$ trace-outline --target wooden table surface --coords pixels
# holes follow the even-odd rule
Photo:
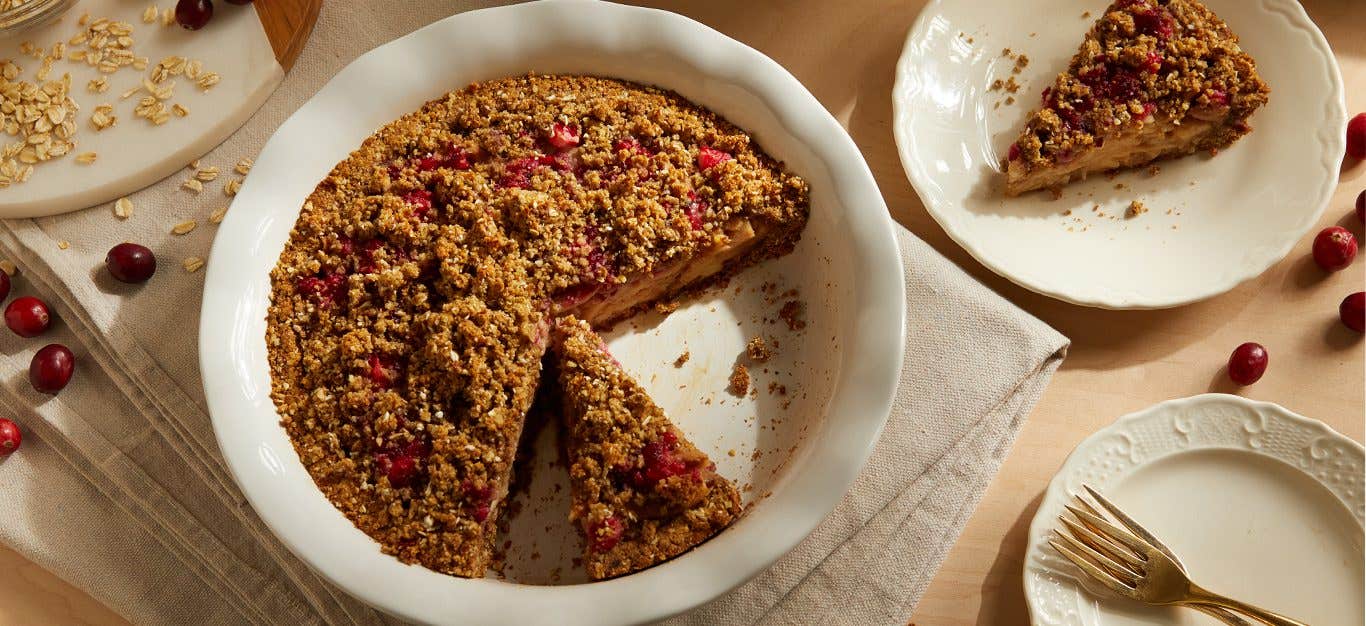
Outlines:
[[[1020,306],[1053,325],[1074,341],[1070,354],[1029,419],[1007,460],[917,608],[914,620],[919,625],[1003,625],[1028,623],[1020,581],[1026,531],[1043,489],[1070,450],[1085,437],[1122,415],[1160,401],[1210,391],[1231,392],[1278,403],[1325,422],[1359,442],[1363,439],[1363,340],[1337,323],[1337,304],[1347,293],[1363,289],[1363,260],[1344,272],[1324,277],[1308,257],[1310,234],[1281,262],[1258,278],[1212,300],[1172,310],[1144,312],[1114,312],[1077,307],[1032,294],[990,273],[954,244],[926,212],[904,176],[892,138],[890,93],[894,66],[906,34],[924,2],[917,0],[734,2],[730,0],[671,0],[645,3],[689,15],[768,54],[795,74],[847,127],[872,168],[894,217],[945,255]],[[0,624],[114,624],[122,621],[97,602],[9,550],[0,548]],[[1346,80],[1349,111],[1366,111],[1366,11],[1352,0],[1307,0],[1303,2],[1334,48]],[[1266,377],[1254,386],[1240,391],[1227,383],[1220,368],[1233,347],[1247,340],[1265,344],[1273,358]],[[1357,193],[1366,187],[1366,163],[1343,169],[1342,184],[1319,226],[1342,223],[1361,235],[1361,226],[1348,216]]]

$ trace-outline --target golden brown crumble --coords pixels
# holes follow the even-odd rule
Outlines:
[[[1139,200],[1133,200],[1129,205],[1126,212],[1126,217],[1131,218],[1147,213],[1149,209],[1144,203]]]
[[[1102,146],[1107,138],[1140,131],[1147,125],[1169,126],[1193,118],[1212,125],[1209,131],[1157,157],[1168,158],[1203,150],[1218,151],[1251,130],[1246,119],[1267,101],[1269,89],[1257,74],[1254,60],[1239,48],[1237,37],[1222,20],[1197,0],[1118,0],[1097,20],[1067,68],[1043,94],[1041,109],[1032,115],[1023,133],[1008,151],[1012,185],[1033,170],[1071,162],[1088,150]]]
[[[557,321],[553,335],[571,478],[571,518],[585,538],[584,566],[594,581],[622,575],[668,560],[702,542],[731,523],[740,513],[740,496],[733,483],[716,473],[713,462],[684,437],[638,384],[625,374],[587,323],[570,317]]]
[[[746,366],[740,363],[736,363],[729,378],[729,383],[727,388],[730,393],[738,397],[742,397],[746,395],[750,389],[751,381],[750,375]]]
[[[706,287],[755,262],[790,251],[806,221],[807,185],[761,151],[744,132],[671,92],[610,79],[568,76],[526,76],[476,84],[446,95],[381,128],[329,174],[307,199],[274,271],[267,331],[273,400],[302,461],[323,493],[354,523],[400,559],[459,576],[483,576],[491,560],[496,523],[504,506],[519,436],[537,385],[552,317],[608,301],[589,321],[606,325],[655,302]]]
[[[761,336],[755,336],[746,344],[746,351],[749,358],[759,363],[767,362],[773,355],[772,349]]]

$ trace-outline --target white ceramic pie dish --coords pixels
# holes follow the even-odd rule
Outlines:
[[[210,258],[201,318],[200,357],[208,403],[223,456],[242,490],[261,517],[292,551],[341,588],[390,614],[421,623],[637,623],[663,618],[705,603],[757,574],[801,541],[836,505],[866,460],[889,413],[902,358],[905,310],[901,263],[882,196],[856,146],[835,120],[789,73],[761,54],[694,21],[667,12],[576,0],[558,0],[458,14],[373,50],[346,67],[278,130],[262,152],[219,232]],[[687,306],[643,332],[618,332],[608,338],[614,353],[726,475],[754,486],[745,499],[754,503],[735,525],[688,554],[635,575],[593,584],[530,585],[492,579],[466,580],[399,563],[353,526],[318,492],[282,429],[270,396],[264,329],[272,269],[305,197],[330,168],[379,126],[472,81],[531,72],[593,73],[671,88],[751,132],[761,146],[809,181],[812,191],[812,219],[796,252],[743,273],[728,289]],[[750,332],[783,335],[785,343],[771,366],[793,391],[786,411],[769,393],[741,399],[724,395],[725,377]],[[796,336],[753,321],[771,309],[751,288],[768,279],[799,289],[811,327]],[[578,549],[562,537],[549,537],[539,549],[549,561]],[[685,348],[693,354],[688,366],[676,369],[670,362]],[[570,528],[561,515],[546,515],[547,524]]]
[[[1344,88],[1336,61],[1325,39],[1296,0],[1203,0],[1237,33],[1271,90],[1270,102],[1249,119],[1254,131],[1214,158],[1199,155],[1163,162],[1156,177],[1136,170],[1111,179],[1101,175],[1068,186],[1056,201],[1046,191],[1005,198],[1000,162],[1039,102],[1040,93],[1065,67],[1106,2],[1066,0],[956,2],[932,0],[910,31],[898,65],[893,95],[895,136],[904,169],[928,211],[954,240],[988,268],[1028,289],[1076,304],[1119,309],[1147,309],[1182,305],[1224,293],[1280,261],[1318,219],[1336,186],[1345,140]],[[1017,75],[1003,48],[1028,55],[1030,63]],[[1150,211],[1128,220],[1124,215],[1131,200],[1142,200]],[[1017,93],[991,89],[992,81],[1014,79],[1021,85]]]
[[[1277,405],[1225,394],[1206,394],[1162,403],[1123,417],[1079,443],[1050,484],[1030,526],[1023,581],[1033,625],[1042,626],[1126,626],[1144,624],[1216,624],[1213,619],[1188,609],[1148,607],[1117,598],[1096,584],[1078,581],[1085,576],[1047,544],[1064,504],[1086,483],[1103,493],[1169,546],[1200,585],[1312,624],[1359,625],[1366,623],[1362,606],[1364,497],[1362,446],[1318,421],[1291,412]]]

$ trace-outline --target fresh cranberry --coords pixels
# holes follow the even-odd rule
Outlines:
[[[1228,375],[1234,383],[1244,386],[1253,384],[1262,378],[1268,364],[1269,356],[1265,348],[1257,343],[1250,342],[1239,345],[1232,353],[1228,362]]]
[[[1359,113],[1350,120],[1347,126],[1346,141],[1346,151],[1349,156],[1356,159],[1366,159],[1366,113]]]
[[[32,359],[29,370],[29,380],[34,389],[42,393],[54,395],[63,389],[69,382],[75,369],[75,358],[73,353],[65,346],[58,344],[51,344],[39,350]]]
[[[1357,197],[1355,205],[1355,213],[1358,221],[1366,223],[1366,190],[1364,190]],[[3,300],[3,296],[0,294],[0,300]]]
[[[184,28],[190,30],[198,30],[204,27],[210,20],[213,14],[213,5],[211,0],[178,0],[174,11],[176,20]]]
[[[43,333],[50,326],[51,318],[47,305],[37,298],[29,296],[14,299],[5,310],[5,321],[9,328],[19,336],[28,338],[35,337]]]
[[[4,418],[0,418],[0,457],[7,456],[17,450],[20,446],[22,442],[22,433],[17,424],[9,419]]]
[[[579,128],[556,122],[552,127],[549,133],[548,138],[549,143],[558,150],[563,151],[578,145],[580,142],[580,133]]]
[[[346,276],[339,272],[326,273],[317,276],[300,278],[297,283],[298,292],[312,299],[321,306],[331,306],[345,293],[346,281]]]
[[[1315,237],[1312,247],[1312,254],[1315,261],[1320,267],[1328,271],[1339,271],[1349,266],[1357,254],[1358,246],[1355,236],[1348,230],[1339,226],[1331,226],[1324,229]]]
[[[726,161],[733,159],[732,155],[726,152],[707,146],[700,146],[696,160],[698,166],[702,171],[706,171]]]
[[[589,533],[591,540],[591,546],[594,551],[600,553],[609,551],[619,543],[624,532],[623,524],[617,517],[609,516],[597,522],[592,523],[589,528]]]
[[[7,298],[10,293],[12,285],[10,276],[2,270],[0,270],[0,302],[3,302]],[[1360,200],[1357,205],[1360,206]]]
[[[144,246],[132,243],[121,243],[110,249],[105,260],[108,270],[115,279],[127,283],[143,283],[152,277],[156,270],[156,260],[152,251]]]
[[[1366,332],[1366,292],[1360,291],[1349,295],[1340,303],[1339,312],[1342,323],[1349,328],[1359,333]]]
[[[1008,161],[1015,161],[1019,159],[1021,155],[1021,150],[1018,144],[1012,143],[1008,150]]]
[[[395,488],[401,488],[409,486],[417,475],[418,471],[416,460],[412,457],[407,455],[399,455],[390,461],[385,472],[391,486]]]

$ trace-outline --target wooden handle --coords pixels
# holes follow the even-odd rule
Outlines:
[[[253,4],[273,49],[276,58],[285,71],[289,71],[300,53],[312,30],[322,4],[322,0],[261,0]]]

